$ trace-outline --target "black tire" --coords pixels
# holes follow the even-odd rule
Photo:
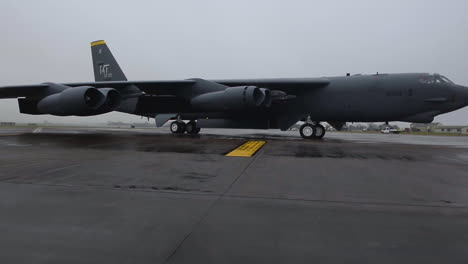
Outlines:
[[[180,127],[179,128],[178,133],[181,134],[185,133],[186,129],[185,130],[186,125],[185,123],[181,121],[182,122],[179,122]]]
[[[175,121],[171,123],[170,128],[171,132],[177,134],[181,134],[185,132],[185,122]]]
[[[170,126],[170,129],[172,133],[178,133],[180,125],[178,121],[173,121]]]
[[[318,124],[315,126],[314,139],[322,139],[324,136],[326,132],[325,127],[320,124]]]
[[[316,127],[311,124],[304,124],[300,127],[299,131],[301,136],[305,139],[312,139],[314,137],[315,131],[316,129],[314,128]]]
[[[185,127],[186,132],[190,134],[197,134],[200,129],[196,126],[196,122],[192,121],[191,121],[187,123]]]

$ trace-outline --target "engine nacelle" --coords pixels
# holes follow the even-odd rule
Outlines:
[[[101,89],[97,90],[103,94],[105,98],[104,102],[101,107],[99,107],[95,112],[94,110],[93,114],[98,114],[105,113],[113,111],[119,107],[122,101],[122,99],[121,95],[119,91],[113,88],[99,88]]]
[[[68,88],[58,93],[47,96],[38,102],[37,108],[40,113],[60,116],[79,115],[87,115],[101,107],[106,101],[106,95],[94,87],[86,86]]]
[[[262,106],[269,107],[271,106],[272,100],[271,91],[268,89],[264,88],[260,88],[260,89],[265,95],[264,101],[262,102]]]
[[[239,110],[252,108],[267,107],[271,104],[270,92],[268,89],[260,88],[253,86],[241,86],[237,87],[230,87],[222,91],[212,92],[199,95],[195,97],[191,100],[191,106],[199,110],[214,111]]]

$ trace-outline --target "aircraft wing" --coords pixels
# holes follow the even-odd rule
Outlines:
[[[274,79],[249,79],[227,80],[208,80],[208,81],[232,87],[233,86],[241,86],[245,85],[250,86],[256,86],[262,88],[267,88],[275,90],[280,90],[288,92],[293,92],[296,90],[320,88],[328,85],[331,82],[325,78],[278,78]],[[197,79],[188,79],[187,80],[147,81],[112,81],[104,82],[82,83],[70,83],[65,85],[74,87],[79,86],[92,86],[97,88],[110,87],[117,89],[125,87],[132,84],[138,87],[142,91],[148,94],[165,94],[167,95],[177,93],[179,89],[189,88],[197,82]]]
[[[135,85],[142,91],[149,94],[176,95],[182,92],[186,91],[186,89],[191,87],[196,82],[193,80],[179,80],[173,81],[167,80],[169,81],[117,81],[95,82],[69,83],[62,83],[63,85],[71,87],[90,86],[97,88],[114,88],[118,90],[121,90],[131,85]],[[47,82],[42,84],[25,85],[7,86],[0,87],[0,98],[34,97],[42,92],[50,86]]]
[[[131,85],[138,87],[141,91],[151,95],[153,94],[160,95],[174,95],[185,94],[198,80],[187,79],[189,80],[176,80],[148,81],[114,81],[92,82],[66,83],[62,84],[71,87],[86,86],[90,86],[98,88],[111,87],[120,90]],[[298,90],[319,88],[329,85],[329,80],[325,78],[280,78],[278,79],[250,79],[228,80],[211,80],[213,82],[228,86],[241,86],[246,85],[283,91],[294,94]],[[8,86],[0,87],[0,98],[34,97],[40,93],[49,86],[46,82],[42,84]]]
[[[142,91],[146,93],[155,94],[170,94],[178,89],[186,88],[191,86],[196,82],[193,80],[163,80],[159,81],[107,81],[101,82],[79,83],[64,83],[64,85],[73,87],[82,86],[92,86],[97,88],[101,88],[108,87],[118,89],[122,89],[130,85],[134,85],[138,87]]]
[[[293,93],[296,91],[306,89],[313,89],[327,86],[331,82],[325,78],[277,78],[275,79],[254,79],[232,80],[214,80],[213,82],[228,86],[235,86],[250,85],[259,87],[264,88],[268,88],[274,90],[279,90],[284,91],[289,93]]]
[[[48,87],[48,85],[46,84],[36,84],[32,85],[28,85],[8,86],[0,87],[0,98],[10,98],[27,97],[34,96],[36,95]]]

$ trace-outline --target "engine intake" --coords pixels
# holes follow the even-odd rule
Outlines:
[[[95,112],[100,113],[106,113],[112,111],[113,111],[119,107],[122,101],[121,93],[117,90],[112,88],[102,88],[98,90],[104,95],[105,99],[103,105]]]
[[[268,107],[271,103],[270,91],[268,89],[260,88],[253,86],[242,86],[238,87],[230,87],[222,91],[213,92],[202,94],[193,98],[191,102],[192,107],[201,110],[214,111],[237,110],[262,107]]]

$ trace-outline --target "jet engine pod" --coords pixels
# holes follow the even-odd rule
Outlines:
[[[266,107],[270,107],[272,102],[271,93],[272,92],[268,89],[262,88],[260,88],[260,90],[265,96],[263,102],[262,101],[262,106]]]
[[[240,86],[238,87],[231,87],[227,88],[223,91],[212,92],[199,95],[195,97],[191,100],[192,107],[202,110],[213,111],[238,110],[261,107],[266,105],[265,103],[267,98],[269,101],[269,90],[252,86]]]
[[[245,87],[237,87],[227,88],[226,90],[227,94],[231,95],[233,97],[238,99],[242,98],[242,101],[245,106],[250,107],[257,107],[261,106],[265,99],[265,94],[261,89],[254,86],[249,86]],[[241,90],[242,91],[242,95],[240,98]]]
[[[60,116],[79,115],[86,115],[102,106],[106,100],[106,96],[94,87],[88,86],[83,86],[79,87],[70,87],[62,91],[62,92],[50,95],[40,100],[37,106],[39,113],[48,114]]]
[[[104,104],[98,109],[101,111],[108,112],[112,111],[116,109],[121,105],[122,99],[121,95],[119,91],[113,88],[102,88],[98,90],[104,95],[105,99]]]

